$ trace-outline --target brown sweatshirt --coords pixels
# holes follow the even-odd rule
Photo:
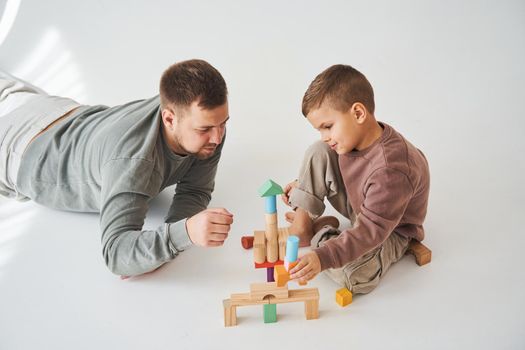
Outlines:
[[[358,258],[382,244],[392,232],[421,241],[424,237],[424,230],[422,225],[426,215],[429,192],[429,173],[428,164],[422,152],[410,143],[390,126],[384,123],[379,123],[384,129],[382,135],[371,145],[362,151],[355,151],[339,156],[339,166],[346,189],[349,202],[356,216],[356,220],[352,228],[343,231],[337,238],[326,241],[323,246],[315,249],[320,259],[322,269],[340,267]]]

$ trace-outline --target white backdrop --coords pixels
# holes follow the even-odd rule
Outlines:
[[[517,349],[525,347],[522,254],[525,241],[518,216],[525,211],[524,115],[520,106],[525,97],[525,2],[519,1],[326,1],[128,1],[0,0],[0,68],[42,87],[50,93],[72,97],[82,103],[114,105],[155,95],[162,71],[173,62],[191,58],[204,58],[220,70],[228,83],[231,119],[212,204],[225,207],[235,214],[235,225],[225,247],[211,250],[193,248],[154,274],[122,282],[107,270],[102,260],[97,215],[53,211],[31,203],[20,203],[0,199],[0,349],[185,348],[266,348],[279,344],[307,349],[344,347],[365,348],[487,348]],[[425,152],[430,163],[432,183],[426,242],[434,253],[432,264],[419,268],[408,257],[394,266],[373,294],[355,298],[353,305],[342,309],[333,301],[337,286],[323,275],[310,284],[321,290],[320,319],[306,322],[300,305],[278,305],[279,322],[264,325],[260,307],[238,309],[239,326],[223,329],[221,301],[231,293],[247,291],[250,283],[265,280],[264,272],[251,268],[251,253],[240,248],[239,237],[263,226],[262,203],[255,190],[269,177],[283,185],[296,177],[304,149],[319,137],[300,114],[301,98],[312,78],[335,62],[353,65],[368,77],[375,89],[377,118],[392,125]],[[158,226],[169,205],[172,188],[153,202],[146,226]],[[279,205],[281,219],[285,208]]]

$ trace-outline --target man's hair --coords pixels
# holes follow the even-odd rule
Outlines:
[[[227,100],[227,87],[225,81],[219,71],[204,60],[194,59],[176,63],[170,66],[163,74],[160,81],[160,100],[161,108],[165,108],[171,105],[184,108],[190,106],[193,102],[198,101],[198,106],[208,110],[223,105]]]
[[[320,107],[324,102],[328,103],[331,107],[341,112],[346,112],[354,103],[359,102],[363,104],[368,111],[373,114],[375,106],[373,89],[371,85],[364,75],[352,67],[347,65],[333,65],[318,75],[309,86],[303,98],[302,105],[302,114],[306,117],[309,112]]]

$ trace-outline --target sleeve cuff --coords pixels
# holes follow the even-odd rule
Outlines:
[[[331,253],[328,247],[326,245],[321,247],[314,249],[315,253],[318,255],[321,265],[321,271],[325,270],[329,268],[333,268],[334,264]]]
[[[299,207],[310,213],[313,218],[314,219],[321,215],[325,209],[325,205],[323,201],[311,194],[300,189],[296,187],[291,190],[289,201],[291,205],[294,209]]]
[[[166,231],[168,232],[170,240],[173,245],[178,252],[183,251],[193,245],[192,241],[191,241],[187,232],[186,225],[187,218],[181,220],[174,223],[166,223]]]

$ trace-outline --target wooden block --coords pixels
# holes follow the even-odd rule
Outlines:
[[[290,271],[293,267],[297,265],[298,261],[299,260],[297,260],[293,262],[289,262],[285,260],[284,263],[284,268],[288,271]]]
[[[236,306],[232,305],[231,300],[229,299],[225,299],[224,301],[223,299],[224,317],[224,326],[226,327],[235,326],[237,323],[236,310]]]
[[[286,286],[288,281],[290,280],[288,271],[287,271],[283,265],[279,265],[274,267],[274,278],[276,285],[276,286],[281,287]]]
[[[285,267],[285,266],[280,265],[274,267],[274,279],[276,283],[277,286],[285,286],[290,281],[290,277],[289,273]],[[297,281],[299,285],[303,286],[307,285],[307,281],[301,282],[303,281]],[[297,260],[296,262],[290,264],[290,269],[297,264]]]
[[[257,300],[252,299],[250,293],[235,293],[230,295],[230,301],[231,305],[236,306],[258,305],[259,304],[268,304],[269,302],[267,299]]]
[[[352,302],[352,293],[346,288],[342,288],[336,291],[336,301],[340,306],[344,307],[348,305]]]
[[[273,322],[277,322],[276,309],[275,304],[297,302],[304,302],[305,315],[307,320],[319,318],[319,293],[317,288],[290,290],[285,287],[278,288],[274,283],[255,283],[250,286],[250,293],[242,293],[232,294],[230,298],[223,300],[224,316],[224,322],[226,327],[237,325],[236,310],[237,306],[253,305],[262,304],[264,312],[265,323]]]
[[[278,220],[277,213],[270,213],[272,214],[265,213],[265,218],[266,226],[273,224],[277,224]]]
[[[311,300],[305,301],[305,315],[307,320],[316,319],[320,318],[319,317],[319,301],[318,299],[315,299]]]
[[[278,230],[278,234],[279,254],[279,260],[280,260],[284,261],[286,254],[286,244],[289,233],[288,228],[279,228]]]
[[[278,195],[283,193],[283,190],[281,186],[273,181],[274,180],[268,179],[258,190],[258,191],[261,197],[274,196]]]
[[[274,267],[268,267],[267,270],[267,282],[273,282],[275,281],[274,276]]]
[[[419,241],[413,239],[410,243],[408,248],[406,254],[411,254],[415,256],[416,263],[420,266],[424,265],[430,262],[432,253],[430,249],[429,249]]]
[[[249,249],[253,247],[254,243],[254,237],[252,236],[242,236],[241,239],[241,244],[244,249]]]
[[[265,304],[264,306],[263,304],[263,309],[264,323],[273,323],[277,322],[276,304]]]
[[[283,300],[279,300],[279,303],[292,302],[304,301],[309,300],[319,300],[319,293],[317,288],[306,288],[302,289],[288,290],[288,298]]]
[[[278,238],[279,242],[283,242],[286,244],[287,239],[289,235],[289,231],[287,227],[285,228],[278,228]]]
[[[277,224],[275,223],[273,224],[267,224],[266,226],[265,237],[267,241],[274,241],[278,242],[278,231]]]
[[[273,263],[279,260],[278,242],[276,238],[275,240],[267,240],[266,243],[266,260],[271,263]]]
[[[275,282],[268,282],[264,283],[252,283],[250,286],[250,300],[264,300],[270,298],[277,300],[278,299],[288,298],[288,286],[278,287]]]
[[[269,261],[264,261],[263,263],[259,263],[255,262],[254,265],[256,269],[259,268],[265,268],[277,266],[279,265],[283,265],[283,261],[279,260],[273,263],[267,262]]]
[[[254,234],[254,259],[255,263],[264,263],[266,260],[266,246],[265,231],[255,231]]]
[[[279,241],[278,245],[279,255],[279,260],[280,260],[284,261],[286,254],[286,242],[283,243]]]

